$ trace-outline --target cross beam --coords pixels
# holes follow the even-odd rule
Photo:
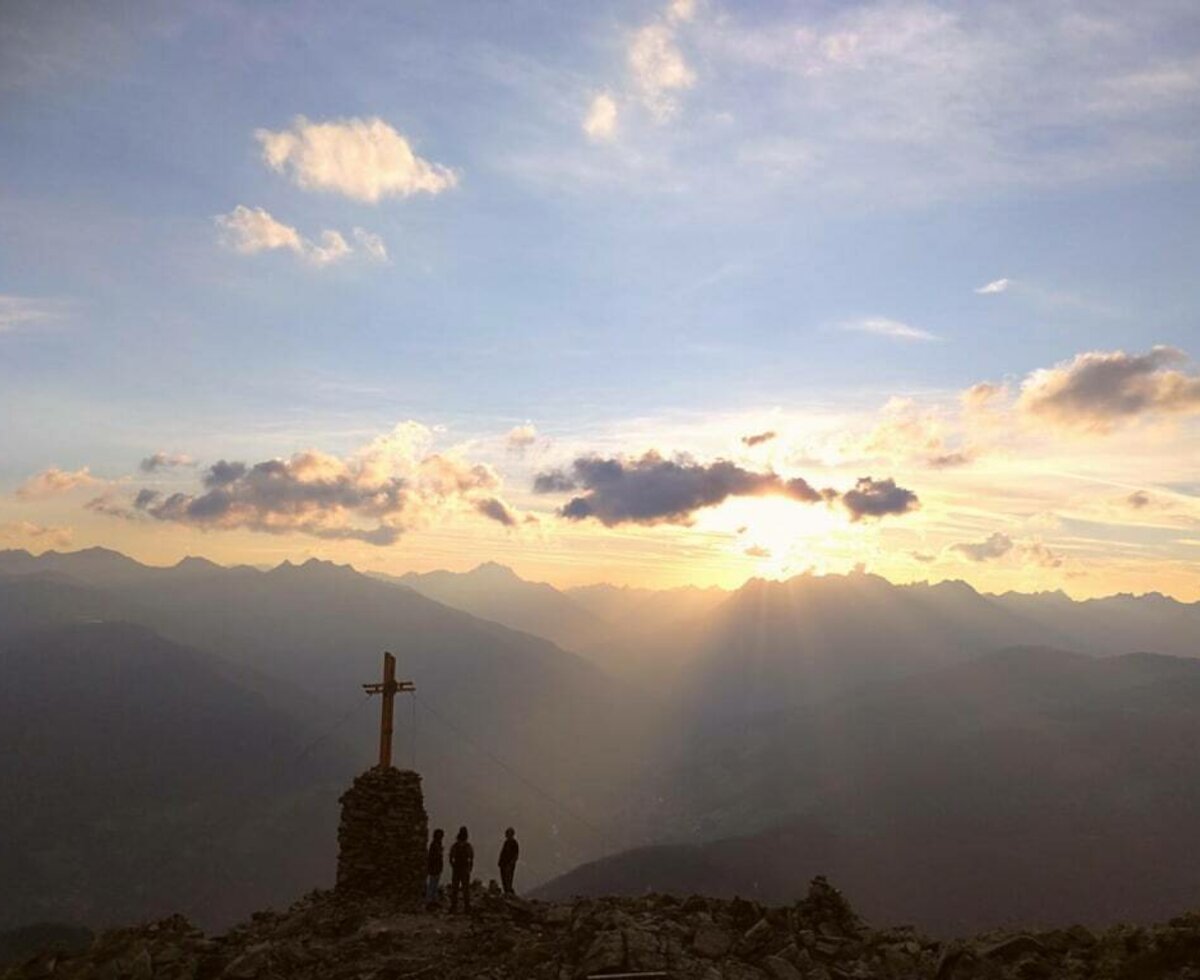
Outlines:
[[[400,692],[416,692],[415,683],[408,681],[399,681],[395,680],[396,658],[389,652],[384,652],[383,679],[381,683],[363,684],[362,686],[368,695],[383,694],[381,716],[379,768],[387,768],[391,767],[394,707],[394,695]]]

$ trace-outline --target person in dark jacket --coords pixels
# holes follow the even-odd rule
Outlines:
[[[500,871],[504,895],[514,895],[513,880],[515,869],[519,856],[519,844],[515,836],[515,830],[511,826],[505,830],[505,839],[500,852],[498,864]]]
[[[468,829],[463,825],[459,830],[449,853],[452,876],[451,887],[451,912],[457,912],[459,890],[463,895],[465,913],[470,911],[470,886],[474,855],[473,848],[468,839]]]
[[[444,831],[439,828],[434,830],[432,839],[428,849],[427,866],[426,902],[428,907],[433,908],[437,905],[440,880],[444,868],[443,851],[443,845]]]

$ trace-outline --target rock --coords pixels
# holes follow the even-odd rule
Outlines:
[[[604,972],[614,972],[623,968],[625,964],[625,942],[621,931],[617,929],[609,929],[596,935],[583,958],[578,973],[582,977]]]
[[[762,965],[773,980],[803,980],[803,976],[795,966],[780,956],[768,956],[762,961]]]
[[[752,953],[760,949],[770,941],[773,931],[770,921],[766,917],[762,917],[742,936],[738,944],[738,949],[748,953]]]
[[[1019,934],[983,947],[978,950],[980,956],[986,959],[1007,962],[1012,962],[1024,956],[1034,954],[1041,954],[1045,952],[1045,947],[1035,938],[1026,934]]]
[[[134,957],[129,971],[131,980],[153,980],[155,973],[150,952],[143,946]]]
[[[704,925],[697,929],[692,942],[693,951],[699,956],[709,959],[716,959],[727,955],[733,944],[733,936],[726,930],[714,925]]]

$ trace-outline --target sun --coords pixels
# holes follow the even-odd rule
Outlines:
[[[762,574],[777,574],[798,566],[810,566],[820,563],[845,527],[845,519],[824,504],[809,504],[783,498],[740,498],[728,502],[711,513],[706,529],[733,535],[742,555],[755,559]]]

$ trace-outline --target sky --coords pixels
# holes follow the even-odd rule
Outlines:
[[[1062,589],[1077,597],[1152,590],[1200,601],[1200,8],[1185,2],[650,2],[168,3],[8,0],[0,13],[0,545],[37,551],[105,545],[158,565],[190,555],[261,565],[319,557],[390,573],[502,561],[528,577],[568,586],[600,580],[659,587],[867,569],[897,581],[963,579],[985,591]]]

